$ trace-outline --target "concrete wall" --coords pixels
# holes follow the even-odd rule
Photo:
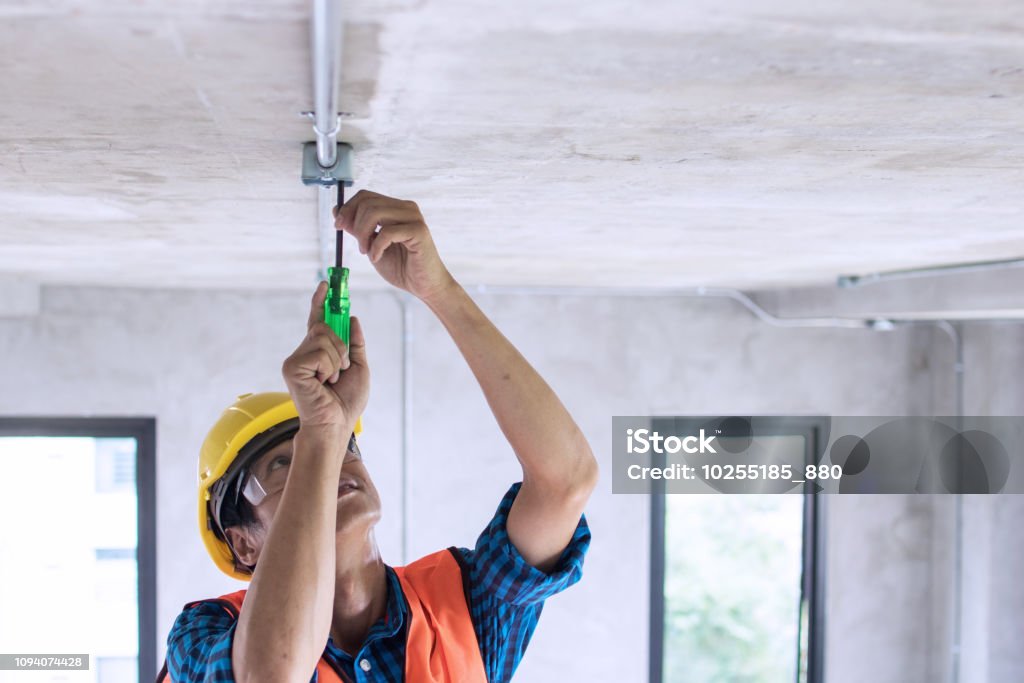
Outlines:
[[[549,381],[587,433],[606,473],[587,512],[595,536],[582,583],[549,602],[518,679],[532,681],[646,681],[648,624],[648,498],[612,495],[610,491],[610,416],[617,414],[925,414],[951,411],[948,340],[930,327],[901,328],[891,332],[775,329],[754,320],[734,302],[706,299],[630,299],[490,295],[477,297],[485,310]],[[209,423],[239,392],[282,388],[279,365],[303,334],[308,294],[80,289],[43,289],[40,315],[0,320],[0,415],[146,415],[158,418],[158,621],[161,641],[183,602],[235,587],[208,562],[194,529],[195,453]],[[947,672],[952,576],[953,498],[847,496],[829,498],[827,681],[935,681]],[[442,328],[421,305],[413,301],[414,404],[408,539],[411,558],[449,544],[471,545],[519,468],[466,367]],[[1020,503],[1009,497],[966,502],[964,515],[971,527],[970,596],[968,655],[986,674],[963,675],[961,681],[997,681],[1021,678],[1024,665],[1012,634],[1020,633],[1024,592],[1015,579],[1022,565]],[[354,305],[366,328],[374,383],[362,446],[386,506],[378,537],[388,562],[401,562],[400,409],[401,314],[395,296],[377,293],[358,295]],[[1020,387],[1004,380],[1020,367],[1022,334],[1016,326],[977,326],[965,335],[968,351],[968,411],[1021,412]]]

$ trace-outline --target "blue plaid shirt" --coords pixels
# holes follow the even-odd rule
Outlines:
[[[576,583],[581,577],[583,560],[590,543],[590,533],[584,514],[555,568],[547,574],[528,564],[510,541],[506,527],[507,515],[522,483],[514,483],[504,496],[493,518],[477,540],[475,549],[458,548],[464,570],[468,569],[470,611],[488,679],[492,683],[503,683],[511,679],[525,651],[540,616],[545,599]],[[234,681],[230,657],[236,621],[218,602],[208,600],[188,605],[177,618],[168,636],[166,665],[174,683],[221,683]],[[402,681],[404,677],[405,645],[409,613],[400,584],[394,571],[387,566],[388,591],[385,617],[374,624],[360,650],[353,658],[328,639],[325,654],[348,681]],[[318,677],[314,670],[311,681],[315,683]]]

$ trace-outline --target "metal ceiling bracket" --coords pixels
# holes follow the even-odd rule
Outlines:
[[[302,171],[302,183],[308,186],[315,185],[332,187],[341,184],[347,187],[353,184],[352,160],[353,152],[352,148],[348,143],[337,142],[337,151],[335,164],[328,168],[321,167],[317,157],[317,142],[308,142],[303,144]]]

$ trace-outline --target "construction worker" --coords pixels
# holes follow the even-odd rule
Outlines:
[[[246,395],[227,410],[205,440],[200,457],[199,513],[202,537],[216,564],[229,575],[249,581],[249,589],[186,605],[169,632],[163,681],[386,681],[480,683],[510,681],[526,649],[546,598],[578,582],[591,535],[582,511],[597,481],[597,464],[583,435],[554,392],[483,313],[444,267],[418,205],[362,190],[336,212],[336,227],[351,234],[384,280],[420,298],[445,326],[474,374],[499,425],[522,466],[522,481],[511,486],[473,548],[445,548],[403,567],[390,567],[381,556],[373,534],[382,505],[355,440],[370,388],[365,339],[358,318],[352,317],[349,348],[322,322],[326,283],[321,282],[313,297],[306,336],[282,366],[288,393]]]

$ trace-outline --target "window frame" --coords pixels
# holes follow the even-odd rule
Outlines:
[[[0,417],[0,437],[60,437],[133,438],[136,442],[136,507],[138,535],[136,560],[138,573],[137,590],[138,618],[138,667],[139,681],[154,680],[157,674],[156,661],[156,446],[155,438],[156,419],[148,417]]]
[[[798,630],[797,679],[791,683],[824,683],[826,498],[811,491],[804,491],[801,593]],[[650,537],[649,683],[664,683],[665,623],[665,534],[666,496],[664,480],[651,480]],[[828,434],[829,418],[824,416],[757,416],[757,434],[763,436],[801,436],[805,438],[805,464],[816,464],[815,455],[821,452],[822,439]],[[725,420],[727,416],[715,417],[680,417],[652,417],[651,430],[664,434],[690,434],[709,424]],[[806,641],[807,677],[800,681],[800,659]],[[654,453],[651,466],[662,467],[666,465],[664,454]],[[736,436],[727,429],[720,436]],[[803,616],[806,610],[806,635]]]

